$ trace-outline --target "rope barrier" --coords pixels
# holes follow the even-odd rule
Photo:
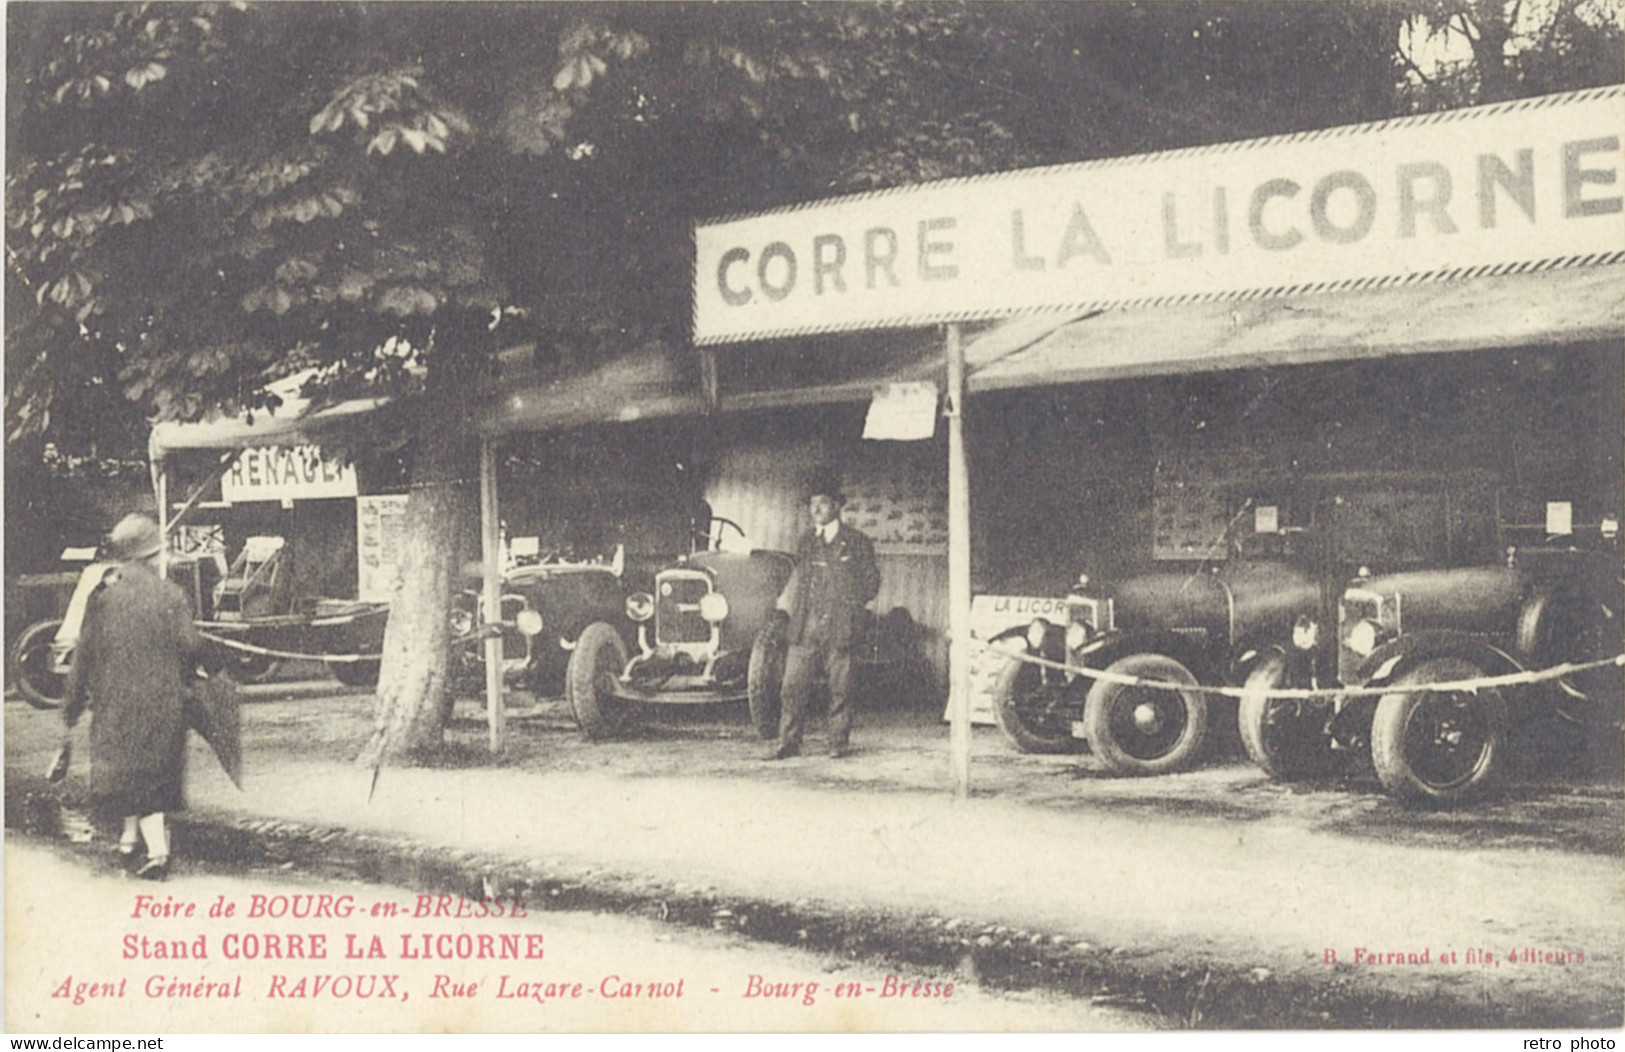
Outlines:
[[[1185,684],[1150,679],[1054,661],[1021,651],[1008,651],[981,640],[972,640],[981,647],[1038,666],[1123,685],[1173,691],[1193,690],[1235,699],[1251,696],[1301,700],[1328,698],[1380,697],[1391,694],[1433,692],[1474,692],[1503,687],[1529,685],[1561,679],[1579,673],[1606,667],[1625,668],[1625,652],[1610,658],[1580,663],[1564,663],[1551,668],[1447,682],[1379,687],[1291,688],[1248,689],[1244,688]]]
[[[380,655],[340,654],[309,654],[290,651],[277,650],[219,636],[201,629],[199,633],[204,640],[233,649],[252,654],[286,660],[301,660],[344,663],[380,660]]]

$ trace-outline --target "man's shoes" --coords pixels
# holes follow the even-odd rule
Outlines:
[[[787,759],[799,755],[800,751],[799,746],[781,744],[764,756],[764,760],[769,761],[774,761]]]
[[[836,741],[830,743],[828,749],[828,756],[832,759],[839,759],[844,758],[850,755],[852,751],[850,744],[844,741]]]
[[[167,856],[163,856],[156,858],[150,859],[134,873],[140,879],[160,882],[165,880],[169,872],[169,860]]]

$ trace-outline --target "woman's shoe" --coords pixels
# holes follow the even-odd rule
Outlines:
[[[151,881],[164,881],[167,877],[169,870],[169,860],[167,856],[150,859],[134,873],[138,878]]]
[[[141,857],[133,845],[127,848],[121,845],[118,851],[118,864],[125,873],[134,873],[140,863]]]

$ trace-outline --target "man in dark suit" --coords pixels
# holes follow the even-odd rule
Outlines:
[[[801,749],[807,703],[818,678],[826,679],[830,698],[828,750],[834,758],[848,753],[852,718],[850,699],[851,650],[864,607],[877,596],[880,581],[872,543],[863,533],[841,522],[840,513],[845,501],[835,474],[821,471],[809,488],[808,509],[814,526],[800,541],[796,568],[779,601],[779,608],[788,614],[786,637],[788,644],[781,693],[782,704],[779,743],[768,758],[781,759],[797,755]]]

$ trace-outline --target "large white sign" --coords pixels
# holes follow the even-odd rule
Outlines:
[[[353,465],[324,458],[318,446],[292,447],[268,446],[245,448],[237,457],[221,478],[222,498],[229,503],[357,496],[357,482]]]
[[[851,197],[699,225],[696,231],[695,342],[704,345],[825,331],[912,325],[1042,310],[1083,311],[1117,305],[1300,292],[1548,266],[1581,265],[1625,257],[1625,208],[1621,130],[1625,128],[1625,86],[1610,87],[1409,118],[1153,154],[969,178]]]

